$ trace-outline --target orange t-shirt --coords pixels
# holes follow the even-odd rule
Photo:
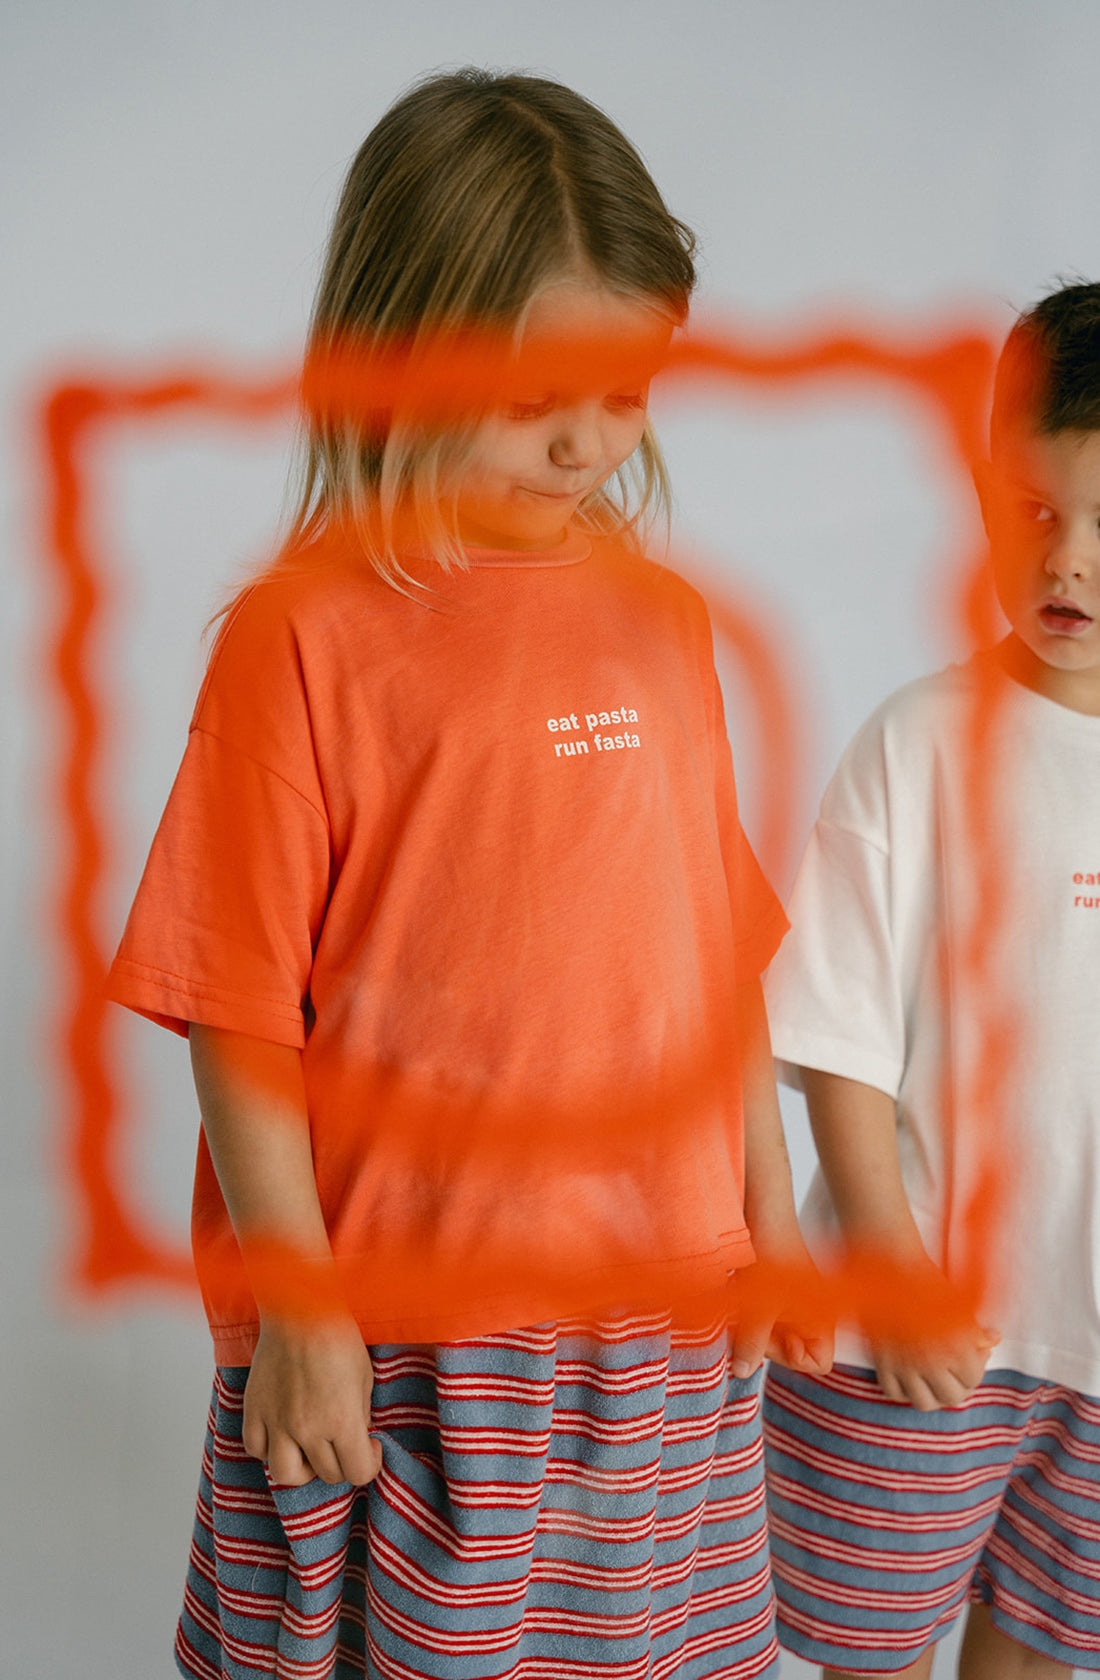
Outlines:
[[[318,1192],[343,1282],[368,1342],[447,1340],[592,1309],[714,1291],[753,1256],[743,1216],[741,1112],[731,988],[766,966],[787,924],[741,832],[707,616],[700,598],[678,577],[616,544],[572,539],[557,550],[522,556],[472,551],[469,572],[434,574],[427,603],[402,596],[332,542],[250,589],[223,628],[193,716],[189,741],[108,981],[113,998],[184,1034],[192,1021],[302,1048]],[[200,1144],[193,1222],[196,1258],[219,1363],[247,1363],[258,1335],[257,1314],[205,1143]]]

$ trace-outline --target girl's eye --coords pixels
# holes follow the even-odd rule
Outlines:
[[[641,410],[646,407],[648,392],[643,389],[634,391],[617,392],[610,395],[605,399],[609,407],[619,410]]]
[[[554,405],[555,399],[552,392],[545,395],[527,400],[515,400],[505,405],[504,413],[508,419],[521,420],[538,418],[550,412]]]
[[[1055,516],[1053,510],[1047,505],[1036,499],[1022,500],[1019,506],[1022,516],[1030,523],[1037,525],[1043,525],[1053,523]]]

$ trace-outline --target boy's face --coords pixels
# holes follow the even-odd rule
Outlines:
[[[999,598],[1013,631],[1009,649],[1016,674],[1029,686],[1071,709],[1100,716],[1100,432],[1062,431],[1046,436],[1014,429],[1001,441],[991,464],[977,477]]]

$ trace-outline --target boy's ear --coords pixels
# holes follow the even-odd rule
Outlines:
[[[992,536],[992,524],[995,490],[995,478],[994,469],[990,461],[982,460],[974,463],[972,467],[972,475],[981,511],[983,523],[987,536]]]

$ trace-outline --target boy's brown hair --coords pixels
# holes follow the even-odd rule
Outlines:
[[[1048,436],[1065,430],[1100,431],[1100,284],[1088,282],[1067,283],[1022,314],[1010,331],[999,360],[995,380],[991,422],[991,441],[995,452],[1009,429],[1022,423],[1029,429]]]

